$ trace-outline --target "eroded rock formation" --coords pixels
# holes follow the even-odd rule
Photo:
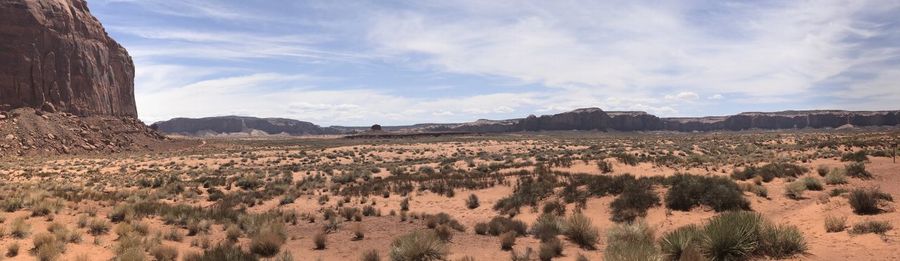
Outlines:
[[[20,107],[29,107],[51,111],[61,111],[83,116],[94,115],[108,115],[137,117],[133,88],[134,68],[132,60],[124,48],[110,38],[98,20],[91,15],[84,0],[0,0],[0,69],[0,109],[7,110]]]

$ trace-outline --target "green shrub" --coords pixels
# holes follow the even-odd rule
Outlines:
[[[845,166],[845,171],[848,176],[856,178],[865,179],[870,179],[873,177],[872,174],[865,169],[865,164],[861,162],[855,162],[849,164]]]
[[[844,169],[838,168],[834,168],[829,171],[825,176],[825,183],[829,185],[845,184],[847,183],[846,174],[846,170]]]
[[[527,224],[519,220],[515,220],[500,216],[492,218],[488,224],[488,233],[494,236],[498,236],[503,233],[510,231],[515,231],[519,235],[526,235],[528,230],[527,229]]]
[[[772,257],[780,259],[803,253],[807,251],[808,247],[803,235],[796,226],[788,225],[776,225],[768,224],[763,226],[760,235],[760,250],[762,254]]]
[[[842,216],[841,217],[833,216],[826,216],[825,221],[825,226],[826,232],[830,233],[843,231],[846,227],[846,224],[847,218]]]
[[[604,255],[604,260],[619,261],[656,260],[660,259],[659,253],[655,245],[654,231],[647,226],[645,222],[631,222],[633,223],[620,224],[612,228],[608,233],[607,246]]]
[[[563,216],[566,212],[566,208],[565,204],[557,200],[546,201],[542,209],[542,213],[547,214],[553,214],[559,216]]]
[[[752,212],[741,211],[737,212],[727,212],[711,218],[704,229],[705,236],[700,246],[701,253],[713,260],[740,260],[745,259],[752,255],[759,248],[760,233],[760,229],[763,222],[763,218],[760,214]]]
[[[664,259],[667,260],[683,260],[683,258],[699,254],[698,249],[700,243],[705,235],[702,229],[696,225],[686,225],[678,228],[663,235],[659,242],[660,249]]]
[[[419,261],[444,260],[448,253],[448,249],[444,242],[431,232],[419,230],[399,237],[394,240],[391,245],[390,256],[393,261]]]
[[[855,189],[850,192],[849,198],[849,202],[855,213],[862,215],[875,214],[882,212],[879,206],[880,202],[885,201],[892,201],[892,197],[888,194],[882,192],[876,188],[871,188],[867,189]]]
[[[893,229],[892,225],[887,221],[866,221],[854,224],[849,233],[856,234],[863,234],[868,233],[883,234],[892,229]]]
[[[489,227],[488,223],[481,222],[474,224],[474,232],[479,235],[487,235],[489,228]]]
[[[580,213],[575,213],[566,220],[564,234],[567,238],[581,247],[587,249],[594,249],[599,239],[599,230],[593,225],[591,220],[586,216]]]
[[[666,207],[674,210],[688,211],[692,208],[699,205],[706,205],[712,207],[715,211],[738,210],[745,210],[749,209],[749,203],[744,197],[742,192],[738,186],[733,180],[723,177],[709,177],[686,174],[677,174],[667,179],[671,186],[665,197],[665,203]]]
[[[631,222],[637,218],[646,216],[647,209],[654,206],[659,205],[659,198],[652,188],[649,184],[636,182],[627,185],[622,193],[610,204],[612,213],[611,218],[613,221],[620,222]]]

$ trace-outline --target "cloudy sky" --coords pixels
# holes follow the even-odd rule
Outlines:
[[[136,92],[140,119],[150,122],[177,117],[240,115],[292,118],[327,125],[401,124],[515,118],[535,114],[551,114],[584,107],[599,107],[605,110],[642,110],[661,116],[696,116],[793,109],[846,109],[861,110],[900,109],[900,1],[646,1],[490,1],[474,0],[410,1],[176,0],[89,0],[89,7],[115,39],[127,48],[136,63]]]

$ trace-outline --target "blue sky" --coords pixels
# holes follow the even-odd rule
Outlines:
[[[701,116],[792,109],[838,109],[869,110],[900,109],[900,1],[485,1],[471,0],[421,1],[311,1],[249,0],[243,1],[91,0],[88,5],[114,39],[126,47],[135,60],[137,105],[140,119],[151,122],[177,117],[236,115],[291,118],[327,125],[407,124],[429,122],[462,122],[480,119],[502,119],[556,113],[584,107],[599,107],[605,110],[641,110],[661,116]]]

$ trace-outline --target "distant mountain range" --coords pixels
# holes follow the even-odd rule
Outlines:
[[[779,129],[834,128],[845,126],[894,126],[900,123],[900,111],[864,111],[818,110],[767,112],[746,112],[729,116],[661,118],[641,111],[604,111],[598,108],[583,108],[558,114],[537,116],[531,115],[525,118],[502,120],[481,120],[465,123],[427,123],[403,126],[383,126],[381,131],[394,132],[465,132],[488,133],[564,130],[631,131],[678,131],[682,132],[705,131],[735,131],[755,129],[772,130]],[[356,127],[340,126],[322,127],[308,122],[279,118],[262,118],[235,116],[223,116],[194,119],[188,118],[180,118],[154,123],[151,127],[163,133],[192,136],[241,135],[310,135],[351,134],[369,131],[370,127]]]

